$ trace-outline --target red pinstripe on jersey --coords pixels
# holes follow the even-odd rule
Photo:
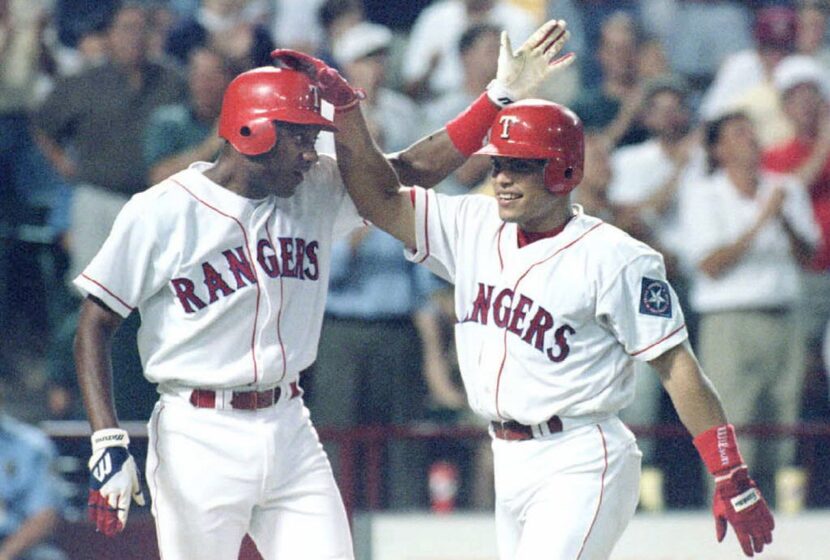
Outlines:
[[[531,265],[517,280],[513,288],[515,294],[518,290],[518,286],[525,277],[536,267],[552,259],[581,240],[586,236],[604,224],[604,222],[600,222],[589,229],[576,238],[559,249],[549,256]],[[495,396],[495,404],[496,414],[501,418],[499,403],[500,385],[506,361],[507,351],[507,336],[508,330],[505,328],[503,338],[503,356],[497,376]]]
[[[425,261],[430,255],[429,230],[429,205],[430,197],[427,191],[423,191],[425,199],[424,205],[425,209],[424,220],[425,252],[425,254],[417,263],[419,264]],[[414,205],[416,194],[415,194],[418,189],[411,189],[411,199]]]
[[[278,341],[280,346],[283,365],[283,371],[279,381],[280,383],[284,378],[287,371],[287,360],[285,348],[281,335],[281,321],[284,298],[284,287],[283,276],[282,272],[279,276],[280,292],[280,300],[276,324]],[[269,226],[266,224],[265,228],[270,242],[272,246],[276,247],[273,241]]]
[[[648,346],[631,354],[632,357],[636,356],[648,350],[670,338],[680,331],[686,327],[685,322],[681,326],[676,329],[659,340]]]
[[[96,280],[84,273],[80,274],[86,279],[93,283],[103,290],[112,297],[125,307],[128,311],[132,312],[134,309],[134,307],[127,304],[123,299],[118,296],[105,286]]]
[[[175,179],[169,179],[174,183],[180,187],[194,199],[214,212],[235,222],[241,231],[245,242],[245,248],[251,267],[256,279],[256,294],[257,292],[251,339],[251,351],[254,373],[253,383],[258,382],[258,366],[255,349],[256,335],[256,329],[261,296],[261,289],[258,274],[254,265],[255,261],[250,251],[250,247],[247,232],[241,222],[236,218],[224,212],[200,198],[187,187]]]
[[[507,223],[502,223],[498,231],[497,238],[497,252],[499,260],[500,272],[503,272],[504,268],[504,263],[502,254],[501,247],[502,234]]]
[[[593,519],[583,540],[582,545],[576,559],[577,560],[581,558],[590,535],[598,517],[603,498],[605,485],[605,478],[608,468],[608,454],[605,436],[601,426],[597,425],[603,448],[604,469],[601,476],[600,487],[600,492]]]

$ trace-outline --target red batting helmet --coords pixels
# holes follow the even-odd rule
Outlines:
[[[552,102],[537,100],[525,100],[507,106],[499,111],[490,131],[489,143],[475,153],[484,155],[526,159],[543,159],[547,161],[544,174],[545,187],[553,194],[567,194],[581,182],[583,176],[584,158],[584,136],[582,122],[576,114],[566,107]]]
[[[276,142],[276,130],[272,121],[319,126],[326,130],[337,131],[332,122],[320,114],[320,98],[316,87],[305,74],[294,70],[269,67],[261,67],[242,73],[230,83],[224,95],[218,129],[219,136],[230,142],[236,150],[246,155],[257,155],[265,153],[272,149]]]

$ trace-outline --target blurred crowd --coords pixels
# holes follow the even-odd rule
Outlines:
[[[546,18],[566,19],[577,58],[565,77],[545,85],[545,97],[572,107],[586,124],[586,180],[574,193],[575,203],[660,250],[681,300],[702,364],[720,392],[730,419],[737,425],[829,421],[827,372],[830,353],[830,81],[829,2],[818,0],[386,0],[0,0],[0,333],[0,381],[5,392],[4,412],[32,424],[47,419],[84,419],[76,384],[71,348],[79,296],[68,285],[97,251],[127,198],[196,161],[212,160],[222,144],[215,131],[224,86],[240,71],[271,63],[269,53],[275,46],[299,49],[325,59],[368,95],[363,107],[379,145],[387,152],[399,150],[442,125],[476,98],[494,76],[502,29],[517,46]],[[317,364],[305,376],[307,401],[318,427],[417,423],[476,424],[468,413],[453,355],[453,307],[447,286],[404,260],[400,246],[386,234],[366,228],[343,240],[334,255],[330,294]],[[397,508],[427,504],[425,478],[398,475],[407,466],[449,460],[461,468],[462,479],[484,483],[462,485],[460,502],[477,508],[488,505],[487,457],[478,444],[433,446],[415,442],[389,448],[386,503]],[[143,379],[134,340],[140,317],[125,322],[114,345],[115,398],[122,420],[147,420],[155,398],[154,389]],[[776,474],[822,459],[816,449],[787,437],[741,443],[763,489],[773,496]],[[655,374],[637,365],[638,397],[624,418],[637,427],[673,422]],[[488,192],[489,160],[475,156],[437,188],[448,194]],[[641,439],[647,466],[662,466],[679,456],[649,438]],[[808,503],[830,505],[830,485],[813,470]],[[332,140],[322,138],[319,150],[331,152]]]

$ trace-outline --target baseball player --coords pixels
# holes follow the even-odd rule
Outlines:
[[[332,239],[363,223],[342,185],[334,159],[315,153],[318,132],[335,128],[320,112],[320,89],[301,71],[268,67],[245,72],[234,79],[225,92],[217,131],[226,142],[216,163],[199,162],[132,198],[120,213],[104,246],[74,283],[86,296],[81,310],[75,346],[78,377],[93,433],[88,512],[99,530],[110,536],[124,529],[131,501],[144,502],[137,466],[128,449],[129,435],[119,427],[111,393],[112,375],[109,353],[113,332],[134,309],[140,312],[139,350],[147,379],[158,384],[159,400],[150,419],[147,475],[161,556],[166,560],[236,560],[244,534],[249,533],[264,559],[351,559],[353,554],[346,516],[330,467],[302,401],[297,376],[315,360],[328,281]],[[533,90],[550,73],[549,54],[558,52],[567,37],[563,21],[544,24],[517,52],[503,57],[505,65],[524,68],[520,88],[515,88],[514,72],[506,72],[465,113],[480,141],[499,105]],[[433,185],[462,163],[465,158],[443,129],[395,156],[395,167],[405,179]],[[362,96],[349,88],[339,96],[322,95],[340,111],[356,106]]]
[[[490,421],[495,470],[497,540],[502,560],[607,559],[637,507],[641,455],[633,435],[616,416],[633,398],[633,360],[648,362],[657,370],[715,483],[714,512],[719,542],[731,523],[746,556],[759,552],[772,541],[773,519],[738,450],[733,427],[728,424],[718,397],[689,347],[683,315],[659,253],[570,203],[569,194],[583,177],[583,128],[573,111],[552,102],[529,100],[505,106],[493,120],[488,143],[475,153],[491,156],[495,198],[479,195],[448,197],[418,187],[404,188],[369,136],[360,110],[338,112],[336,142],[341,175],[362,216],[404,242],[411,260],[422,263],[455,285],[456,339],[461,372],[471,408]],[[445,127],[459,151],[471,153],[464,114]],[[327,70],[317,68],[325,89],[348,90],[350,86]]]

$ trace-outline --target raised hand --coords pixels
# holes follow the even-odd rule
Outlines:
[[[570,35],[566,28],[565,20],[550,20],[537,29],[514,53],[507,32],[502,32],[496,79],[487,87],[491,92],[493,100],[502,105],[533,96],[541,84],[552,75],[563,70],[573,62],[575,56],[573,52],[558,58],[557,57]]]
[[[134,460],[128,451],[129,437],[125,430],[117,429],[97,430],[92,436],[93,453],[89,461],[90,476],[89,481],[88,514],[90,520],[95,523],[97,530],[108,536],[113,536],[122,531],[126,524],[132,499],[142,506],[145,502],[139,481],[138,469]]]

